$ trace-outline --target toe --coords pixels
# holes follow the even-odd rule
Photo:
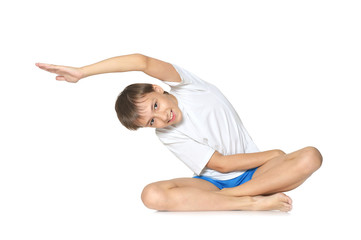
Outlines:
[[[293,201],[292,200],[289,196],[286,195],[288,201],[287,202],[292,205]]]
[[[283,205],[281,209],[280,210],[284,212],[287,212],[292,210],[292,205],[285,203],[283,203]]]
[[[283,193],[281,193],[282,195],[282,200],[290,204],[292,204],[293,201],[292,200],[290,197]]]

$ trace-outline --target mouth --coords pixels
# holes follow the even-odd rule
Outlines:
[[[174,111],[171,110],[170,117],[170,121],[169,119],[168,123],[174,121],[175,117],[176,119],[176,114],[172,112]]]

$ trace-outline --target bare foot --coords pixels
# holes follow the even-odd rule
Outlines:
[[[277,193],[269,196],[256,196],[252,198],[256,201],[255,202],[254,210],[262,210],[260,211],[269,210],[279,210],[285,212],[289,212],[292,208],[292,199],[283,193]]]

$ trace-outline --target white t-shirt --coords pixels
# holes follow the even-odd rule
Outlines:
[[[221,92],[213,85],[204,81],[193,74],[175,65],[173,65],[179,74],[182,80],[181,82],[164,82],[171,87],[170,93],[177,98],[179,107],[182,112],[183,117],[180,123],[161,129],[156,129],[156,133],[162,143],[182,161],[197,175],[201,175],[219,180],[226,180],[234,178],[242,174],[244,171],[239,171],[227,173],[222,173],[205,167],[213,154],[216,151],[224,155],[230,155],[242,153],[250,153],[259,151],[243,125],[238,115],[233,107]]]

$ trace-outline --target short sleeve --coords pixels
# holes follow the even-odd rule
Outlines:
[[[174,87],[182,85],[191,84],[192,82],[192,77],[189,72],[186,71],[182,68],[178,66],[173,64],[172,66],[173,66],[179,75],[181,79],[181,82],[166,82],[169,86]]]
[[[167,82],[165,81],[164,83],[170,86],[172,90],[177,92],[180,91],[203,91],[207,89],[208,87],[207,83],[194,74],[178,66],[173,64],[173,66],[179,75],[181,79],[181,82]]]
[[[196,175],[200,175],[203,170],[214,153],[215,150],[207,145],[197,142],[190,138],[179,132],[173,131],[170,133],[163,129],[157,129],[156,133],[160,140],[170,151],[193,171]]]

